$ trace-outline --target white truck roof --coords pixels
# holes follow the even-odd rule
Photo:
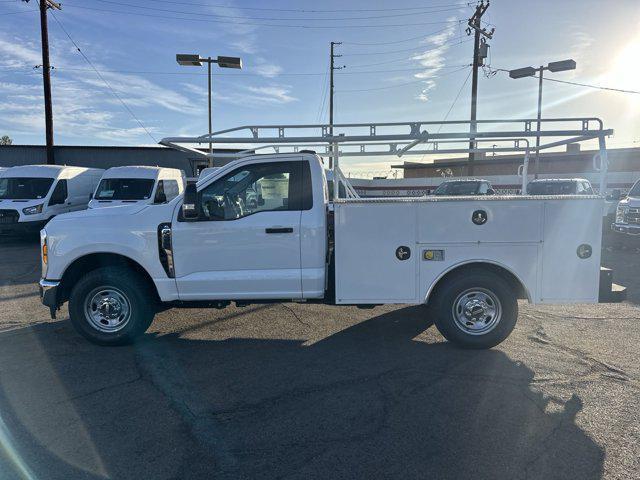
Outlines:
[[[102,178],[132,178],[157,179],[161,176],[167,178],[177,178],[185,176],[182,170],[171,168],[147,166],[122,166],[120,167],[112,167],[105,171]]]
[[[68,179],[84,173],[93,172],[100,175],[105,170],[99,169],[87,168],[83,167],[58,165],[26,165],[24,166],[15,166],[3,171],[2,175],[6,177],[20,177]]]

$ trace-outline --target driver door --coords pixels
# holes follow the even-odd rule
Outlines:
[[[249,299],[293,299],[302,297],[300,226],[303,206],[302,192],[304,171],[309,169],[308,163],[300,161],[260,162],[239,167],[224,176],[199,189],[198,198],[201,214],[197,221],[173,221],[173,246],[176,281],[180,300]]]

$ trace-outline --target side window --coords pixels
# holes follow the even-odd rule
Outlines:
[[[154,204],[162,204],[167,202],[168,201],[167,197],[165,193],[165,181],[163,180],[159,180],[157,185],[156,192],[154,198]]]
[[[293,161],[287,162],[262,163],[249,165],[237,169],[206,187],[200,192],[201,212],[205,220],[233,220],[257,213],[271,211],[307,210],[312,207],[312,199],[309,166],[307,162]]]
[[[478,193],[481,194],[487,194],[489,187],[487,183],[483,182],[481,184],[480,182]]]
[[[59,180],[50,198],[49,203],[50,207],[52,205],[63,204],[67,199],[68,195],[67,184],[67,180]]]
[[[164,192],[166,196],[166,202],[170,201],[174,198],[179,195],[179,189],[177,180],[164,180]]]

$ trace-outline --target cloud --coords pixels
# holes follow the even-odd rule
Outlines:
[[[42,63],[42,57],[40,52],[35,45],[22,39],[14,38],[11,42],[0,38],[0,64],[4,67],[24,67],[25,65],[31,67],[38,65]]]
[[[277,105],[286,104],[299,100],[291,94],[291,87],[287,85],[270,84],[272,85],[240,86],[235,91],[222,93],[218,92],[213,93],[214,100],[218,102],[222,102],[249,108],[258,108],[267,105]],[[199,97],[195,102],[201,102],[205,100],[208,94],[207,89],[195,84],[183,83],[184,90],[190,94]]]
[[[278,74],[282,72],[282,68],[278,65],[265,63],[261,63],[256,65],[252,69],[252,71],[260,75],[270,78],[277,76]]]
[[[266,103],[289,103],[298,99],[290,95],[289,96],[290,91],[289,87],[277,86],[252,87],[250,86],[245,88],[256,95]]]
[[[70,137],[85,138],[89,137],[115,141],[133,141],[147,134],[122,106],[102,80],[72,50],[53,47],[52,52],[52,63],[59,68],[52,71],[52,94],[54,101],[54,124],[56,132]],[[0,71],[0,128],[4,131],[19,132],[31,135],[43,127],[43,98],[40,75],[29,72],[23,76],[18,74],[37,63],[40,59],[39,47],[19,38],[0,38],[0,64],[8,69]],[[151,132],[159,130],[148,117],[150,109],[160,110],[188,115],[199,115],[207,105],[192,102],[188,96],[137,75],[110,72],[107,67],[96,63],[96,67],[110,86]],[[2,79],[5,75],[12,81]]]
[[[424,67],[426,69],[413,75],[415,78],[425,80],[424,85],[420,92],[416,97],[420,101],[425,102],[429,100],[429,91],[433,89],[437,85],[434,79],[445,65],[445,57],[446,53],[450,47],[449,40],[454,36],[457,24],[452,21],[456,18],[448,18],[452,22],[443,31],[425,38],[421,43],[429,46],[430,48],[422,53],[413,56],[412,59],[418,63],[420,67]]]

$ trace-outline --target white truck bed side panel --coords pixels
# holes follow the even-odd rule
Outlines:
[[[416,204],[335,204],[335,229],[336,303],[415,303],[417,299],[417,272],[414,248],[416,241]],[[409,260],[399,261],[394,254],[398,246],[408,246],[413,251]]]
[[[542,207],[542,203],[537,201],[524,201],[512,200],[496,201],[468,200],[470,201],[432,202],[417,203],[419,212],[418,242],[427,243],[500,242],[510,243],[519,242],[540,242],[542,235],[540,222]],[[483,225],[477,225],[472,222],[472,215],[476,210],[481,210],[487,213],[487,222]]]
[[[599,286],[602,199],[593,197],[549,198],[530,198],[510,199],[511,198],[485,200],[476,198],[451,200],[379,201],[336,202],[335,206],[336,254],[336,303],[423,303],[436,282],[445,274],[458,266],[471,263],[490,263],[503,267],[517,277],[523,285],[529,299],[534,303],[560,303],[597,302]],[[579,259],[576,248],[583,243],[592,246],[592,258]],[[400,245],[411,248],[411,257],[401,262],[394,254]],[[424,260],[424,250],[441,250],[444,258],[440,260]],[[487,222],[477,226],[471,219],[476,210],[486,211]]]
[[[550,200],[544,202],[544,240],[541,257],[540,296],[540,303],[592,303],[598,301],[601,252],[602,199],[586,199],[573,201],[559,200]],[[580,259],[577,254],[577,249],[582,243],[592,246],[592,256],[587,259]]]

